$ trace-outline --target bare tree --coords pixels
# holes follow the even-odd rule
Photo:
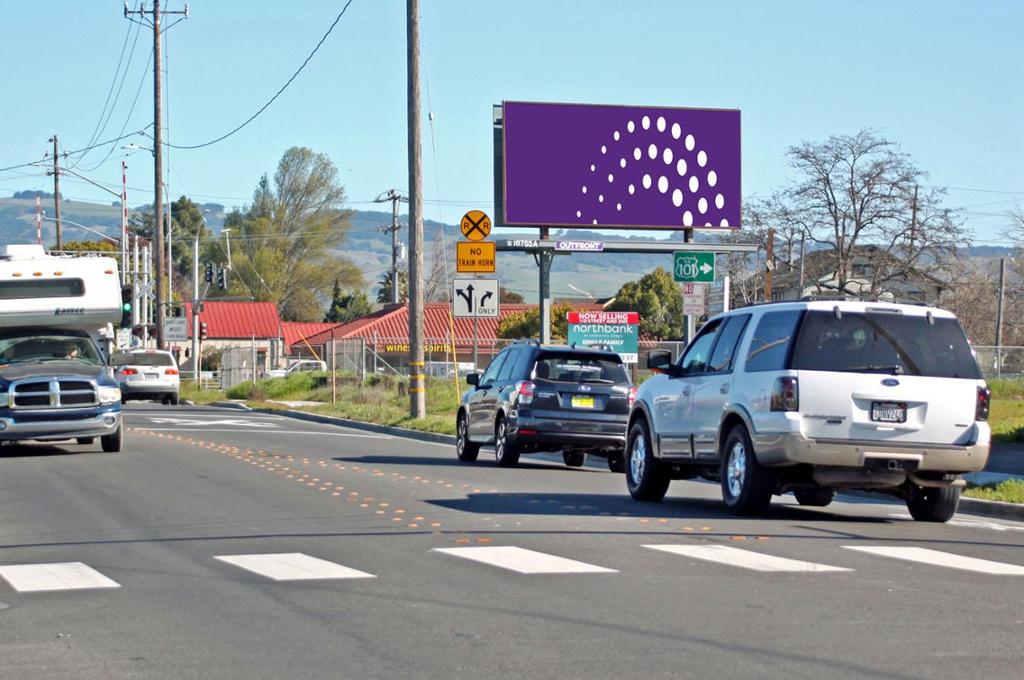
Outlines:
[[[850,286],[852,262],[862,248],[868,244],[876,247],[869,293],[876,294],[885,289],[887,282],[914,272],[940,272],[957,248],[967,244],[968,238],[955,212],[941,206],[944,190],[936,188],[922,188],[928,176],[891,142],[867,129],[853,135],[833,136],[822,142],[805,142],[788,150],[791,165],[800,175],[799,181],[775,209],[798,223],[811,240],[823,245],[833,253],[835,288],[853,294],[865,291]]]
[[[432,244],[431,267],[424,288],[425,302],[444,302],[449,301],[450,291],[450,284],[447,273],[446,254],[442,237],[440,231]]]

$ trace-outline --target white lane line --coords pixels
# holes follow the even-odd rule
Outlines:
[[[364,578],[376,578],[374,575],[335,563],[300,553],[276,553],[274,554],[260,554],[215,556],[216,559],[277,581],[316,580]]]
[[[4,578],[17,592],[35,592],[90,589],[119,588],[121,585],[82,562],[12,565],[0,566],[0,577]]]
[[[756,571],[773,572],[818,573],[829,572],[848,572],[852,569],[774,556],[722,545],[686,545],[671,544],[667,545],[646,545],[642,547],[695,559],[708,561]]]
[[[894,546],[842,546],[843,548],[891,558],[937,566],[996,575],[1024,575],[1024,566],[998,562],[954,554],[925,548]]]
[[[443,548],[432,549],[437,552],[475,561],[524,574],[612,573],[618,573],[618,571],[553,555],[512,546],[487,546],[485,547]]]
[[[144,425],[130,425],[140,430],[159,432],[175,432],[204,433],[208,432],[229,433],[268,434],[286,434],[317,435],[339,437],[371,438],[380,439],[393,439],[394,437],[390,435],[310,431],[253,429],[224,429],[203,427],[198,429],[189,427],[177,427],[157,428],[149,427]]]

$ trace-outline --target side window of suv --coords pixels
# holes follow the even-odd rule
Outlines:
[[[712,347],[721,325],[721,321],[719,320],[708,324],[704,327],[687,349],[681,358],[679,366],[684,374],[700,373],[705,371],[709,360]]]
[[[750,318],[750,314],[738,314],[727,319],[722,329],[717,333],[718,337],[708,365],[708,370],[712,372],[727,372],[732,370],[735,352],[743,333]]]
[[[522,351],[518,348],[513,348],[508,351],[508,355],[497,377],[497,383],[503,383],[509,381],[514,374]]]
[[[785,369],[794,337],[802,315],[800,309],[791,311],[769,312],[762,316],[752,336],[745,366],[747,372],[769,371]]]
[[[484,386],[494,384],[498,374],[509,353],[508,351],[503,351],[493,359],[479,379],[479,385]]]

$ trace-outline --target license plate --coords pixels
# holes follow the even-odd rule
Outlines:
[[[159,375],[158,373],[146,373],[145,375],[147,379],[156,379],[160,376]]]
[[[906,422],[907,409],[906,404],[885,402],[872,402],[871,409],[871,420],[876,422],[895,423],[902,423]]]
[[[571,400],[571,404],[572,408],[582,408],[591,409],[595,408],[595,398],[591,396],[572,395]]]

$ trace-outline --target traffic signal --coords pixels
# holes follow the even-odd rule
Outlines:
[[[206,340],[208,336],[208,327],[207,322],[200,322],[199,326],[200,340]]]
[[[218,272],[218,286],[220,290],[227,290],[226,273],[226,268],[221,268]]]
[[[121,313],[120,328],[127,328],[132,326],[133,292],[133,286],[122,286],[121,291]]]
[[[213,263],[208,261],[205,264],[205,268],[204,279],[206,283],[212,283],[213,279]]]

